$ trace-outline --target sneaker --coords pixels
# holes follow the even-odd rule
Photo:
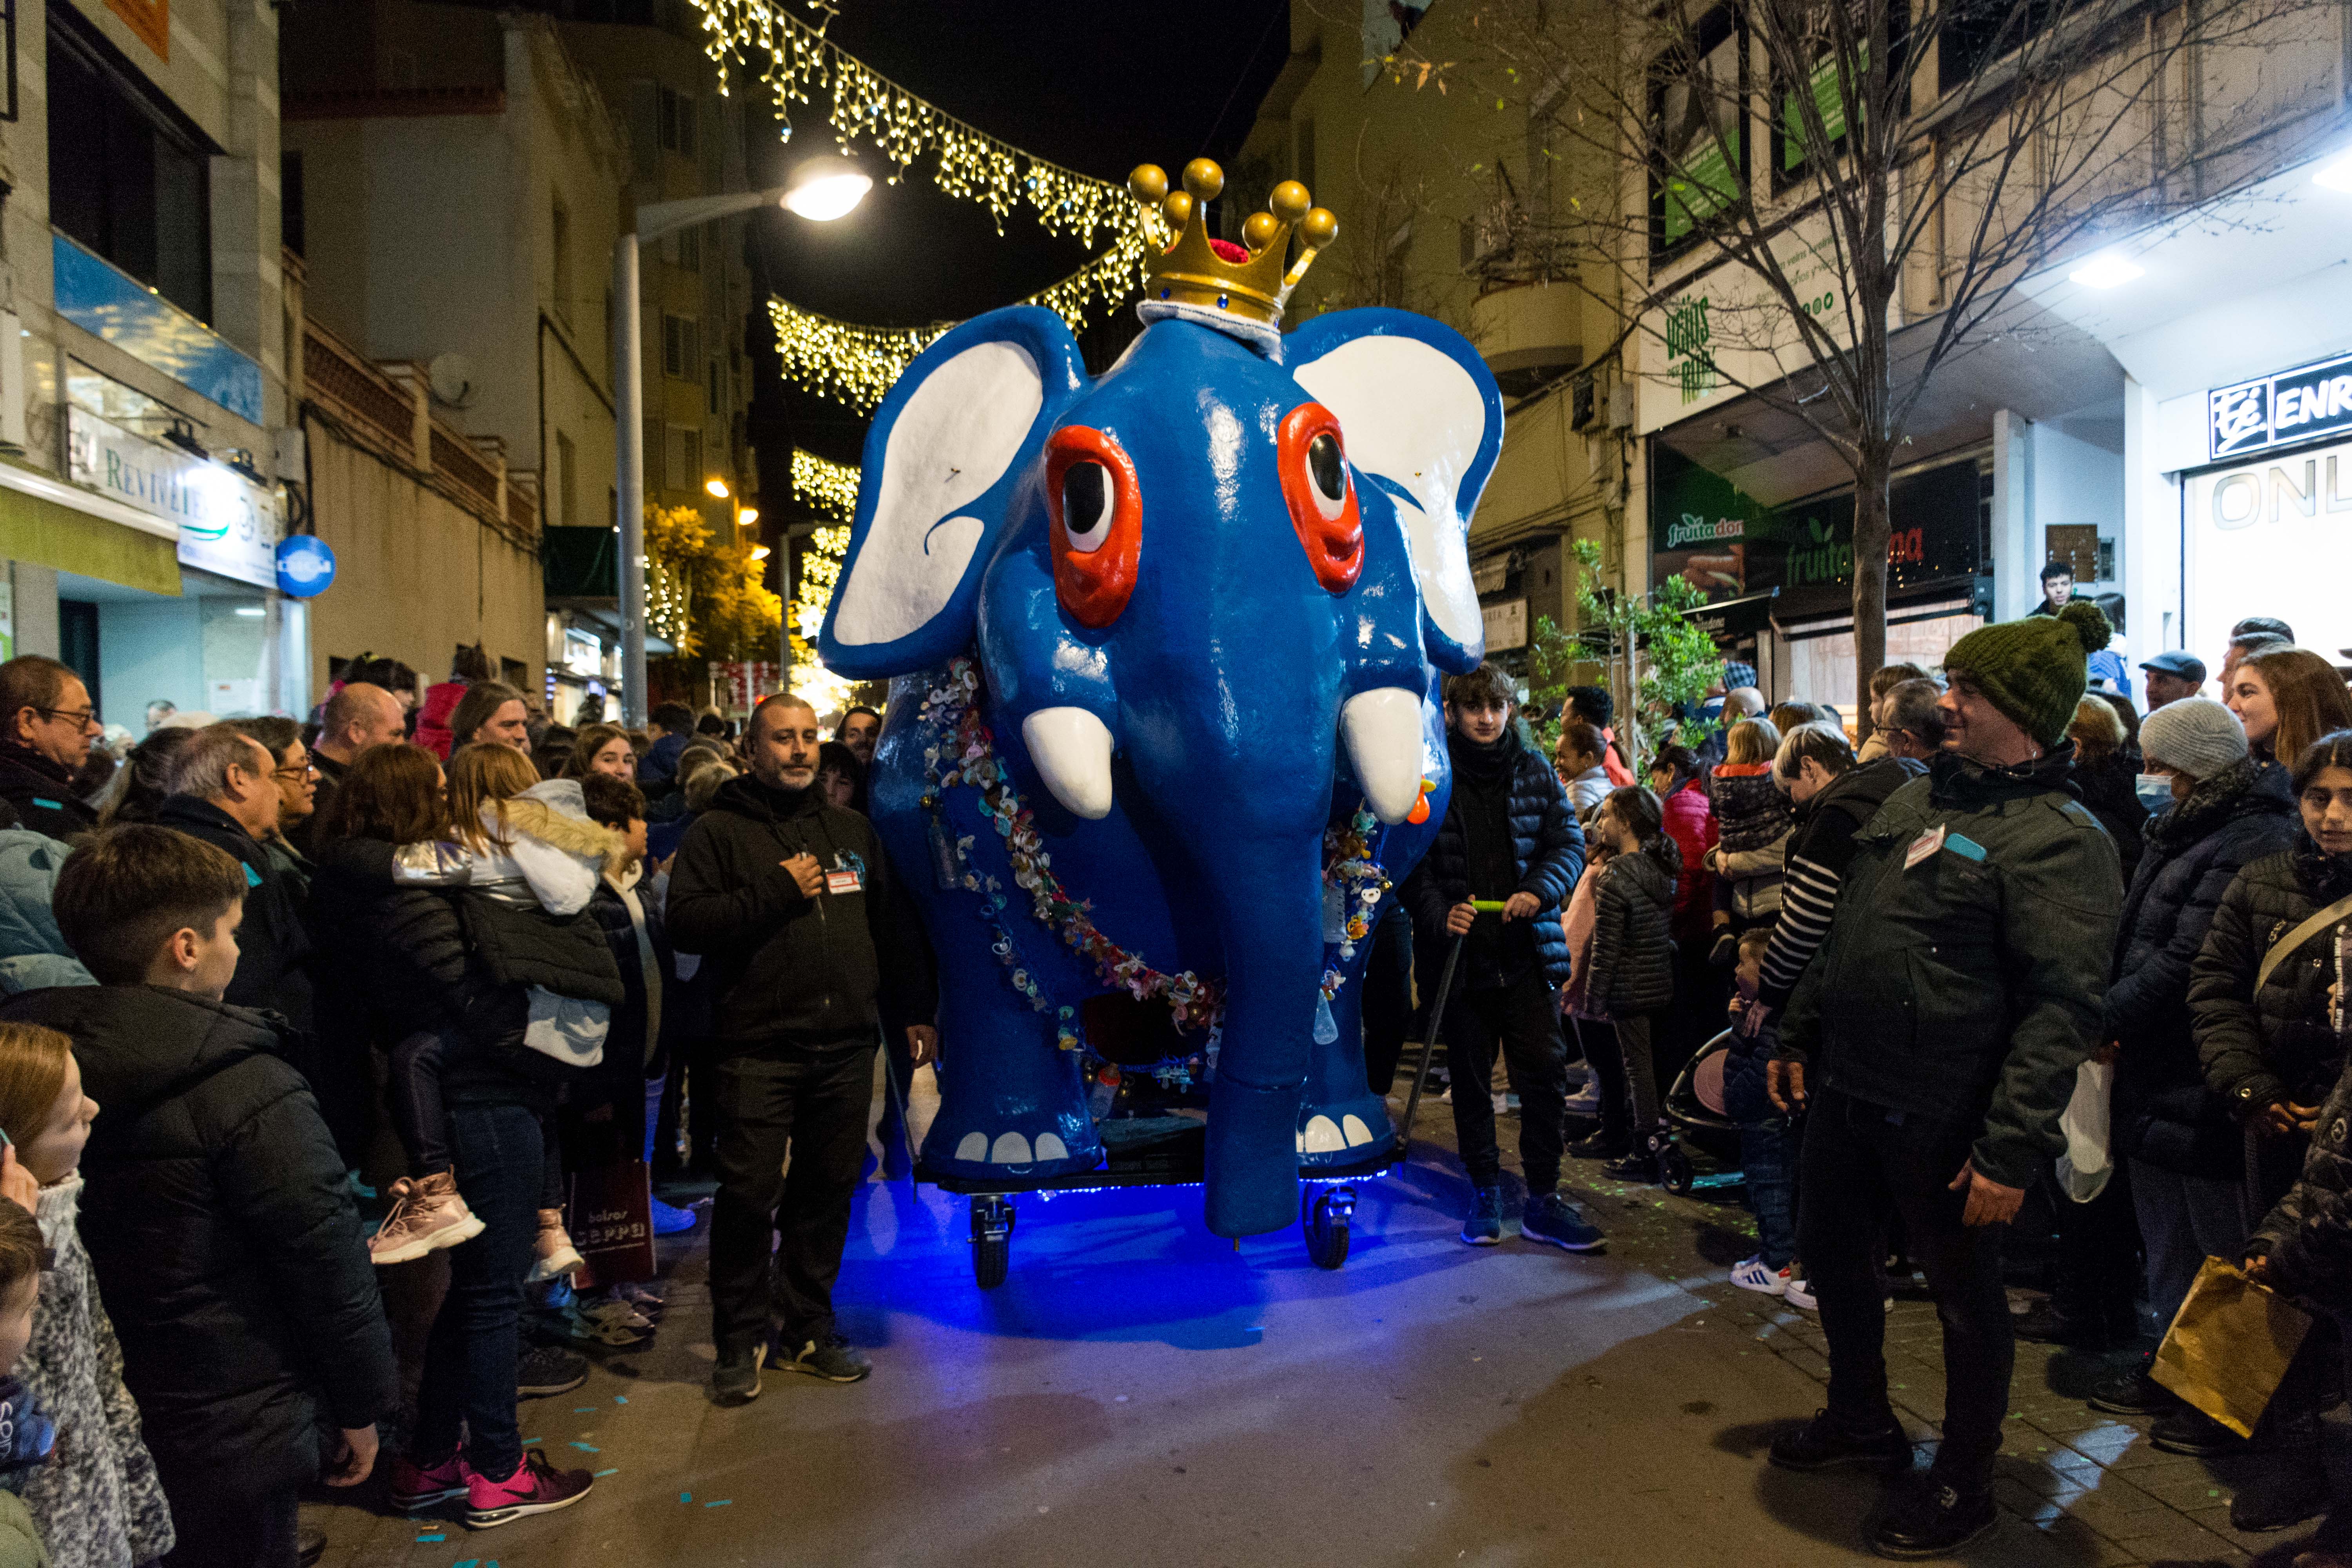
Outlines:
[[[1601,1096],[1597,1079],[1590,1081],[1565,1101],[1565,1110],[1569,1117],[1593,1118],[1599,1116],[1601,1107]]]
[[[1473,1203],[1459,1237],[1465,1244],[1483,1247],[1498,1245],[1502,1238],[1502,1194],[1499,1186],[1478,1186],[1474,1189]]]
[[[388,1476],[388,1499],[395,1510],[412,1513],[467,1496],[469,1487],[460,1455],[453,1452],[447,1458],[435,1465],[419,1466],[404,1455],[393,1456]]]
[[[863,1380],[873,1371],[871,1362],[837,1332],[804,1340],[799,1352],[788,1360],[779,1361],[780,1369],[809,1374],[835,1384],[849,1384]]]
[[[584,1469],[558,1471],[547,1459],[542,1450],[529,1449],[511,1477],[497,1481],[468,1470],[467,1524],[473,1529],[490,1529],[527,1517],[569,1507],[583,1499],[594,1486],[592,1475]]]
[[[1965,1488],[1929,1473],[1926,1485],[1892,1504],[1870,1533],[1869,1545],[1880,1555],[1902,1560],[1946,1556],[1987,1531],[1997,1517],[1990,1489],[1981,1485]]]
[[[2254,1445],[2193,1407],[2185,1405],[2157,1419],[2148,1432],[2152,1446],[2168,1452],[2200,1458],[2230,1457],[2250,1452]]]
[[[574,1246],[564,1226],[562,1209],[540,1209],[538,1213],[538,1231],[534,1243],[534,1262],[524,1282],[536,1284],[564,1277],[584,1266],[584,1260]]]
[[[392,1184],[393,1204],[378,1230],[366,1241],[372,1262],[379,1267],[418,1259],[434,1250],[457,1246],[480,1234],[485,1227],[458,1193],[452,1173],[446,1171],[414,1179],[403,1179]]]
[[[1855,1432],[1822,1408],[1810,1421],[1774,1438],[1769,1449],[1770,1461],[1779,1468],[1809,1472],[1848,1465],[1866,1466],[1890,1475],[1906,1472],[1915,1461],[1910,1438],[1890,1416],[1885,1426],[1873,1431]]]
[[[1634,1148],[1620,1157],[1608,1162],[1601,1166],[1603,1173],[1615,1179],[1643,1184],[1662,1184],[1658,1158],[1645,1148]]]
[[[520,1398],[546,1397],[566,1393],[585,1384],[589,1364],[584,1357],[554,1346],[527,1344],[519,1356],[516,1390]]]
[[[2114,1414],[2162,1415],[2179,1406],[2180,1400],[2149,1375],[2154,1352],[2143,1352],[2137,1365],[2095,1384],[2087,1402],[2093,1408]]]
[[[1606,1237],[1573,1203],[1556,1192],[1531,1198],[1523,1213],[1522,1234],[1526,1239],[1556,1246],[1573,1252],[1593,1252],[1605,1245]]]
[[[2236,1490],[2230,1507],[2230,1522],[2233,1530],[2251,1534],[2285,1530],[2329,1510],[2330,1486],[2316,1446],[2284,1451]]]
[[[1770,1296],[1785,1298],[1791,1282],[1791,1269],[1786,1265],[1776,1269],[1765,1263],[1759,1253],[1735,1266],[1729,1275],[1729,1281],[1738,1288]]]
[[[1795,1278],[1792,1272],[1782,1292],[1782,1299],[1790,1305],[1802,1310],[1814,1311],[1818,1310],[1818,1300],[1810,1290],[1810,1280]]]
[[[2012,1331],[2017,1338],[2033,1342],[2056,1344],[2094,1352],[2110,1348],[2111,1337],[2108,1324],[2098,1316],[2063,1309],[2053,1301],[2047,1301],[2012,1317]]]
[[[758,1397],[761,1390],[761,1377],[767,1352],[767,1346],[763,1341],[744,1349],[720,1353],[712,1375],[711,1389],[714,1401],[723,1405],[735,1406],[750,1403]]]
[[[601,1326],[616,1326],[649,1334],[655,1326],[652,1319],[643,1313],[632,1303],[607,1290],[575,1299],[574,1309],[581,1316]]]
[[[1631,1147],[1629,1136],[1622,1132],[1612,1132],[1605,1130],[1582,1139],[1569,1146],[1566,1152],[1570,1158],[1581,1160],[1614,1160],[1623,1157]]]
[[[697,1216],[692,1209],[675,1206],[656,1197],[650,1200],[651,1226],[656,1236],[666,1236],[683,1233],[694,1228]]]

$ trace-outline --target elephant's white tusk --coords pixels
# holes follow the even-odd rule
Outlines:
[[[1112,739],[1103,721],[1084,709],[1067,706],[1039,710],[1022,721],[1022,738],[1045,784],[1058,802],[1079,817],[1098,821],[1108,816],[1113,805],[1111,766]]]
[[[1358,694],[1343,705],[1339,726],[1351,767],[1375,816],[1389,826],[1402,822],[1420,797],[1423,752],[1423,701],[1419,693],[1401,688],[1382,687]]]

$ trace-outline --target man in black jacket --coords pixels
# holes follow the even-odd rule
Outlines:
[[[83,680],[58,660],[27,654],[0,665],[0,796],[26,827],[60,841],[96,826],[97,813],[73,793],[72,785],[101,729],[93,702]]]
[[[66,941],[100,984],[26,992],[0,1007],[0,1019],[55,1027],[71,1036],[87,1092],[104,1105],[80,1161],[87,1187],[79,1222],[180,1538],[171,1563],[293,1568],[299,1489],[320,1476],[320,1422],[342,1434],[324,1476],[331,1486],[355,1487],[370,1474],[376,1450],[375,1423],[395,1406],[397,1387],[388,1328],[339,1156],[308,1088],[283,1058],[283,1024],[220,1000],[234,971],[247,879],[236,861],[211,846],[154,826],[127,825],[99,834],[69,858],[56,887],[55,911]]]
[[[1490,664],[1445,682],[1453,785],[1447,813],[1427,856],[1406,883],[1403,900],[1414,916],[1417,949],[1433,956],[1464,942],[1455,993],[1444,1019],[1457,1142],[1475,1194],[1461,1239],[1473,1246],[1494,1246],[1502,1240],[1501,1164],[1488,1087],[1498,1043],[1521,1108],[1521,1156],[1529,1195],[1521,1227],[1526,1237],[1580,1251],[1600,1247],[1604,1237],[1556,1189],[1564,1146],[1565,1049],[1557,994],[1570,970],[1560,910],[1584,867],[1584,840],[1556,772],[1518,737],[1510,679]],[[1473,900],[1502,903],[1500,911],[1478,911]]]
[[[895,901],[881,847],[865,817],[826,805],[814,783],[820,734],[814,711],[798,697],[771,696],[754,711],[746,741],[752,773],[724,784],[677,851],[667,900],[667,931],[679,952],[702,954],[712,973],[719,1057],[719,1179],[711,1235],[710,1283],[718,1357],[712,1393],[723,1404],[756,1398],[773,1312],[784,1367],[843,1384],[865,1377],[871,1364],[836,1331],[832,1301],[863,1156],[877,1034],[877,994],[887,990],[897,1016],[930,1019],[935,1008],[922,942]],[[915,1064],[934,1059],[936,1031],[927,1023],[907,1029]],[[771,1231],[782,1230],[782,1251],[772,1259]],[[793,1158],[788,1179],[781,1172],[788,1142]]]
[[[245,869],[247,915],[240,935],[240,957],[225,998],[235,1005],[275,1011],[306,1034],[312,1026],[311,941],[304,921],[303,896],[295,880],[276,867],[262,841],[278,824],[279,796],[273,774],[276,760],[262,744],[225,723],[205,728],[172,760],[171,795],[157,812],[156,823],[199,838],[232,855]]]

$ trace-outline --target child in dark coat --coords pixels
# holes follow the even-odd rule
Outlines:
[[[1672,1137],[1660,1108],[1653,1045],[1657,1023],[1674,995],[1674,948],[1670,926],[1680,855],[1676,844],[1664,833],[1659,798],[1647,789],[1630,787],[1614,790],[1594,815],[1594,836],[1613,851],[1595,882],[1593,937],[1580,1008],[1589,1016],[1606,1018],[1613,1026],[1614,1060],[1605,1043],[1592,1058],[1606,1094],[1624,1094],[1629,1103],[1632,1142],[1626,1151],[1603,1167],[1610,1175],[1650,1183],[1660,1180],[1659,1163]]]

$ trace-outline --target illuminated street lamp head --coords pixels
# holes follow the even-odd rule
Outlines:
[[[767,559],[772,552],[771,548],[766,545],[762,544],[754,547],[751,553],[751,559],[756,562]]]
[[[852,159],[836,154],[821,154],[803,160],[789,177],[781,203],[782,207],[809,221],[829,222],[845,216],[858,205],[873,183]]]
[[[761,514],[758,508],[746,506],[740,509],[736,520],[739,526],[748,526],[756,523]]]
[[[709,494],[717,499],[723,500],[728,499],[730,491],[722,478],[713,477],[707,480],[704,488]]]

